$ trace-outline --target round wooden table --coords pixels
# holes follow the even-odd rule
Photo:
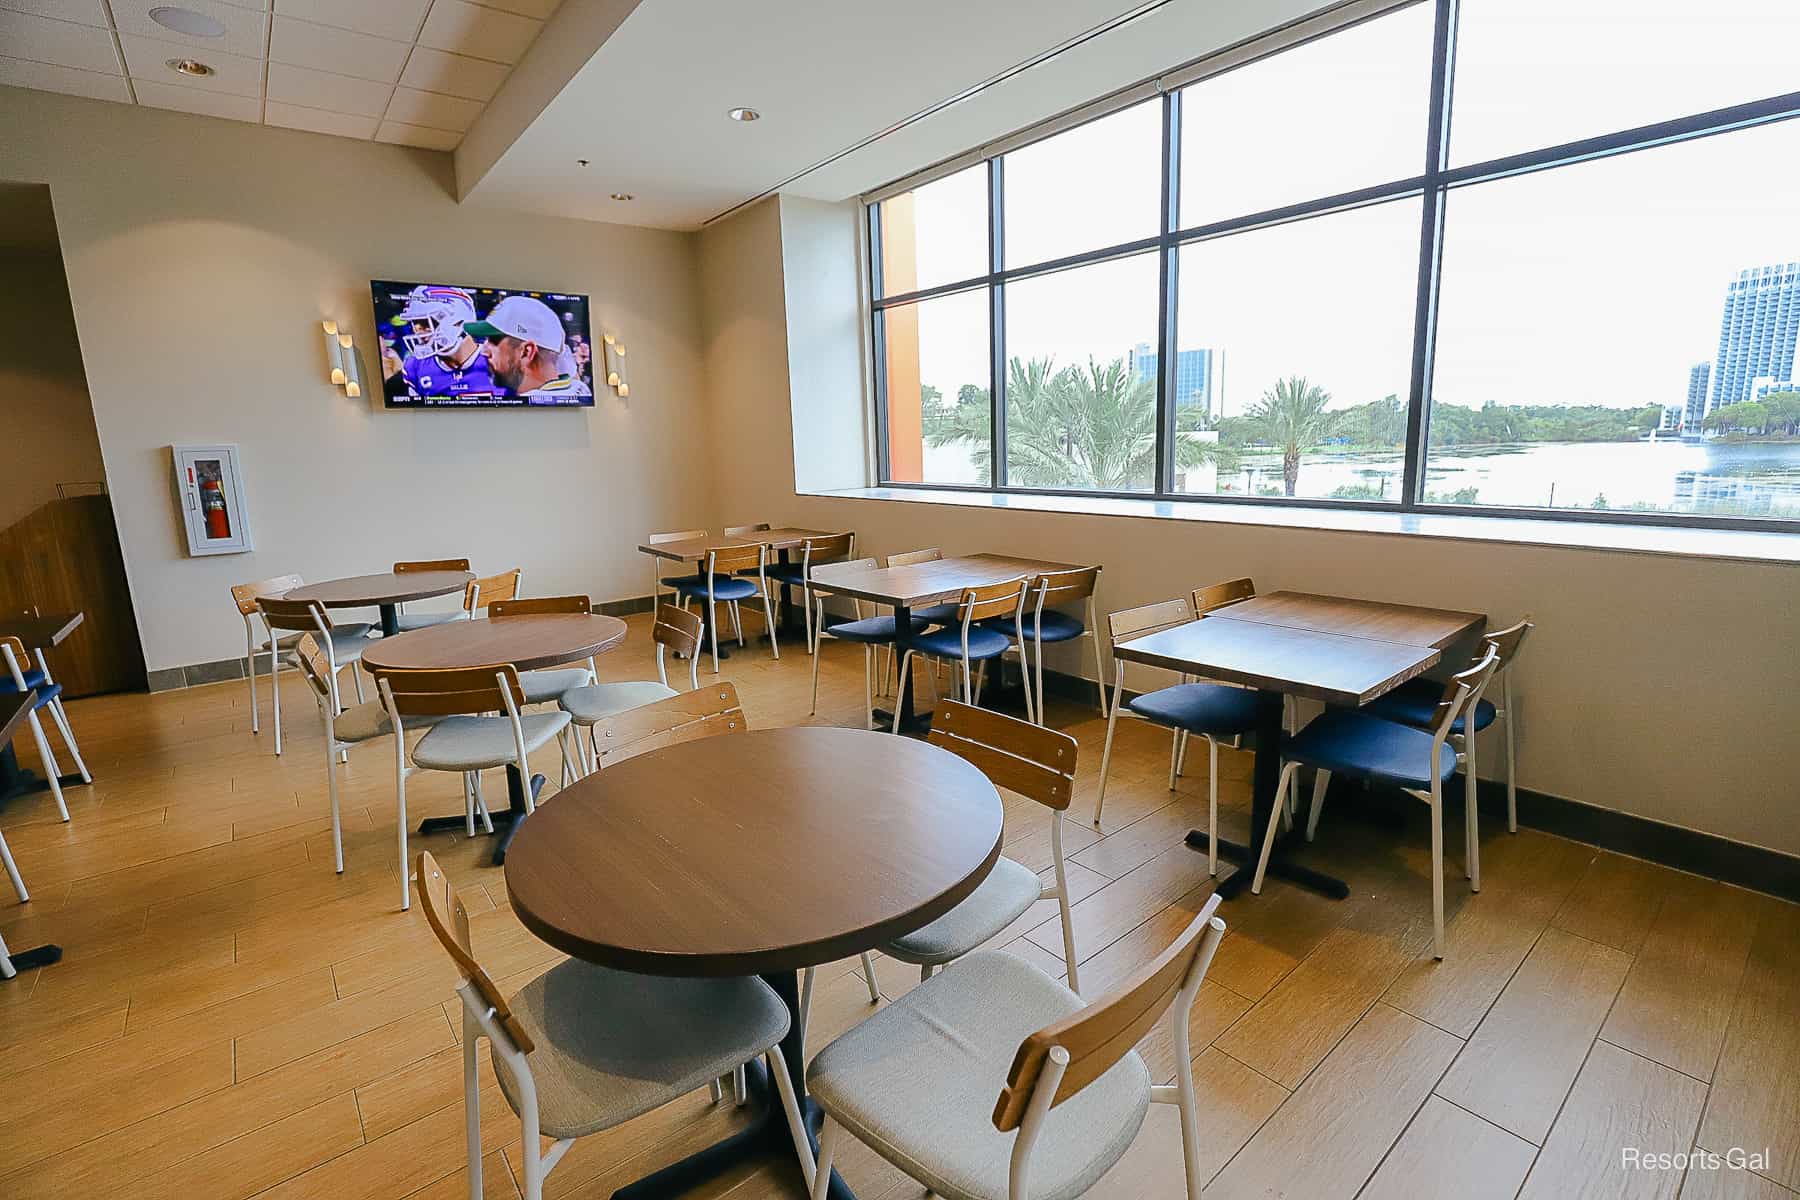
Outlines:
[[[446,669],[509,663],[524,672],[578,661],[617,647],[626,637],[627,625],[618,618],[599,614],[551,613],[452,621],[368,642],[361,661],[373,669]],[[492,857],[494,865],[502,865],[527,811],[526,787],[534,802],[546,779],[537,773],[527,781],[515,766],[506,767],[509,801],[506,811],[491,814],[497,836]],[[464,827],[464,817],[428,817],[419,823],[420,834]]]
[[[339,579],[304,585],[284,594],[283,599],[316,602],[328,608],[344,608],[379,607],[381,627],[384,637],[398,635],[397,606],[401,603],[460,592],[477,577],[470,571],[422,571],[401,573],[391,572]]]
[[[781,1047],[809,1129],[816,1135],[820,1110],[804,1096],[804,1029],[800,1018],[797,970],[854,955],[935,920],[969,895],[989,873],[1000,852],[1004,810],[994,785],[967,761],[927,743],[863,730],[797,726],[732,734],[662,748],[605,768],[564,790],[523,828],[504,872],[512,906],[527,928],[558,949],[585,960],[642,974],[712,977],[760,974],[787,1004],[792,1025]],[[615,1192],[617,1200],[678,1196],[752,1155],[793,1149],[786,1121],[761,1068],[753,1063],[750,1077],[763,1105],[760,1117],[745,1131]],[[834,1177],[831,1196],[847,1200],[850,1191]]]

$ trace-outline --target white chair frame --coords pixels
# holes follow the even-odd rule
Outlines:
[[[842,559],[833,559],[815,565],[826,566],[855,559],[855,532],[846,534],[836,534],[818,538],[808,538],[802,543],[801,554],[802,579],[800,585],[802,593],[802,608],[808,654],[816,654],[818,637],[821,627],[814,622],[813,602],[814,592],[811,585],[815,564],[811,561],[815,542],[822,542],[848,536],[848,550]]]
[[[819,643],[828,633],[825,617],[825,602],[831,593],[828,588],[810,587],[813,608],[808,615],[809,636],[812,642],[812,683],[810,715],[816,715],[819,677]],[[877,644],[865,642],[865,728],[874,730],[874,678]],[[851,559],[823,564],[812,570],[827,569],[827,574],[820,576],[809,572],[809,581],[828,584],[839,571],[873,569],[877,560],[871,558]],[[865,620],[863,600],[852,597],[856,621]]]
[[[278,756],[283,753],[283,731],[278,672],[281,660],[295,661],[294,646],[298,640],[284,647],[279,644],[285,639],[278,636],[278,630],[286,630],[297,635],[314,633],[334,677],[344,669],[350,669],[359,704],[366,701],[365,688],[355,660],[339,664],[330,634],[332,624],[323,606],[316,602],[307,602],[313,618],[313,629],[272,624],[266,611],[261,608],[259,596],[258,612],[268,635],[266,646],[269,652],[274,753]],[[336,689],[334,684],[334,702],[338,703],[337,712],[343,712],[341,701],[335,700]],[[254,670],[252,670],[252,697],[254,714]],[[246,615],[246,628],[249,633],[249,619]]]
[[[14,651],[14,639],[0,641],[0,654],[4,655],[5,665],[19,693],[32,693],[33,697],[27,717],[44,769],[45,778],[58,810],[61,821],[67,823],[71,820],[61,785],[61,771],[38,715],[40,708],[47,709],[73,759],[83,783],[92,784],[92,777],[83,759],[59,695],[41,706],[36,701],[34,688],[26,687],[25,667]],[[34,656],[46,687],[54,683],[47,660],[41,648],[36,648],[27,654],[27,662]]]
[[[1042,617],[1045,610],[1048,576],[1040,576],[1032,582],[1025,607],[1031,612],[1032,645],[1035,652],[1031,669],[1035,671],[1036,723],[1044,724],[1045,716]],[[1095,596],[1091,591],[1084,599],[1085,617],[1085,631],[1072,641],[1089,640],[1092,646],[1096,670],[1095,682],[1102,716],[1108,715],[1109,711]],[[1021,648],[1021,669],[1026,669],[1023,642]]]
[[[691,529],[649,534],[645,543],[652,546],[706,537],[708,532],[704,529]],[[664,590],[662,583],[662,574],[670,560],[651,555],[652,584],[651,603],[653,612],[657,605],[663,602]],[[679,599],[679,594],[671,590],[668,594],[673,598]],[[678,562],[674,565],[678,569],[682,564]],[[700,571],[698,562],[696,572]]]
[[[725,603],[731,615],[736,640],[740,649],[746,646],[741,623],[740,600],[718,601],[714,595],[719,574],[716,565],[718,549],[709,551],[704,575],[707,581],[707,604],[706,623],[711,649],[714,675],[719,674],[718,639],[718,604]],[[780,653],[777,632],[766,574],[768,546],[764,544],[758,546],[757,589],[764,608],[765,620],[773,657],[779,661]],[[686,593],[679,593],[679,607],[686,611],[688,597]],[[727,570],[725,578],[742,578]]]
[[[972,673],[969,655],[969,636],[974,623],[972,597],[975,589],[966,589],[958,603],[957,621],[961,635],[960,679],[952,664],[952,698],[977,707],[984,684],[987,660],[983,660],[980,667]],[[916,650],[908,646],[901,653],[895,686],[906,687],[908,665],[915,658],[950,661],[928,652]],[[1022,628],[1022,616],[1028,589],[1028,578],[1022,576],[1012,582],[1018,585],[1017,601],[1012,616],[1015,630]],[[1028,720],[1035,724],[1038,720],[1032,688],[1028,684],[1024,690]],[[1014,636],[1012,649],[1018,653],[1022,664],[1027,661],[1022,639]],[[936,700],[936,673],[928,670],[924,674]],[[900,705],[895,704],[892,733],[899,733]]]
[[[4,868],[20,903],[30,902],[30,895],[14,860],[3,833],[0,833],[0,863]],[[0,937],[0,979],[9,979],[15,977],[17,973],[4,939]]]

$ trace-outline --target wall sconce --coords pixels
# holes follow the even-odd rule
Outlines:
[[[604,334],[605,382],[622,398],[628,397],[630,393],[626,372],[626,346],[613,334]]]
[[[362,393],[362,384],[359,363],[351,334],[340,332],[336,321],[324,320],[322,326],[330,368],[329,380],[332,385],[343,387],[347,397],[358,398]]]

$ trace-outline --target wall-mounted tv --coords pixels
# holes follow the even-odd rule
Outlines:
[[[590,407],[595,403],[588,296],[406,281],[376,280],[371,282],[386,408],[416,409],[488,407]]]

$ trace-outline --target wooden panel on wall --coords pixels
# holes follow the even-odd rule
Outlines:
[[[145,668],[109,496],[92,494],[52,501],[0,533],[0,612],[14,613],[34,606],[44,614],[77,610],[86,613],[84,623],[50,654],[53,673],[70,697],[145,687]]]

